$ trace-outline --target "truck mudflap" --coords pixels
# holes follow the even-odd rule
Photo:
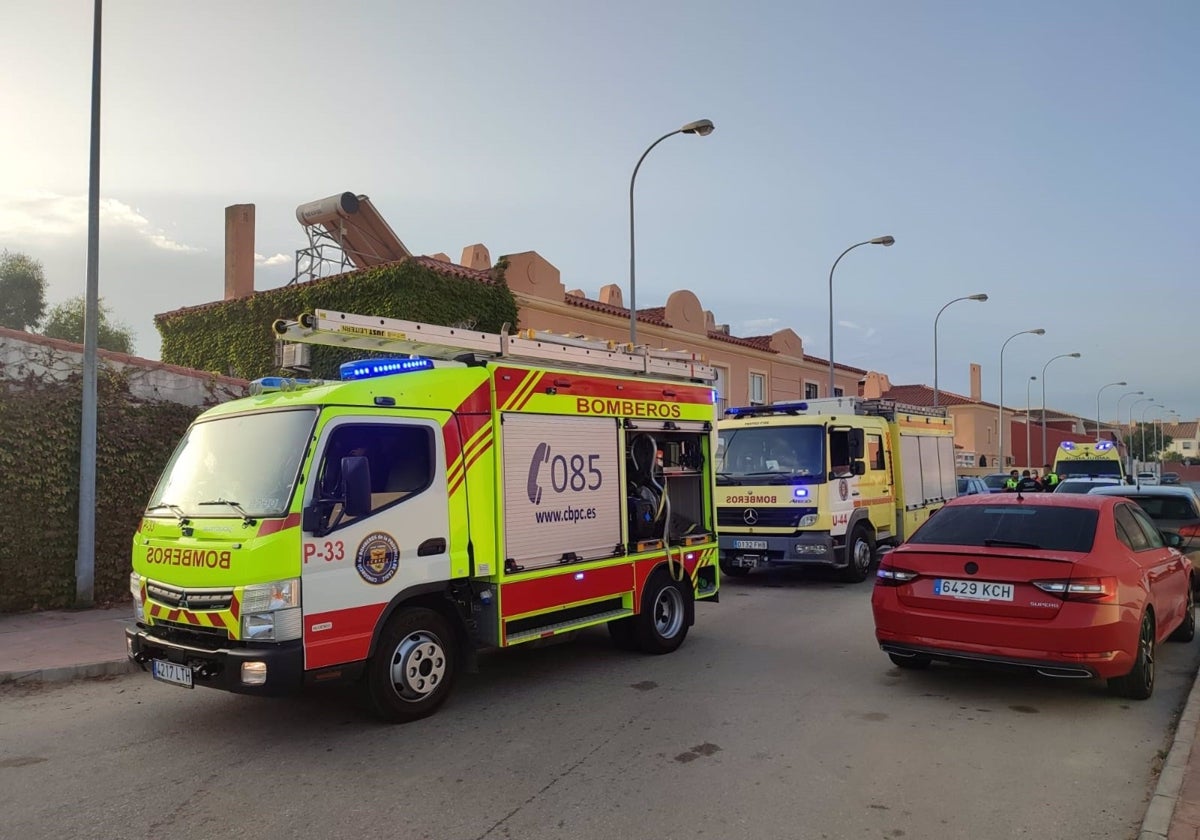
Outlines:
[[[213,649],[193,646],[155,636],[140,626],[125,629],[128,656],[158,680],[186,688],[204,686],[242,694],[261,695],[282,695],[298,691],[304,683],[303,648],[300,640],[248,647],[220,647]]]
[[[840,568],[846,566],[845,541],[822,532],[807,532],[796,535],[784,536],[756,535],[752,537],[739,537],[719,535],[719,558],[722,565],[735,568],[748,568],[778,566],[815,565]]]

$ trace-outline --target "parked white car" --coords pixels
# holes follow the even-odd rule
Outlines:
[[[1138,472],[1136,480],[1137,484],[1144,485],[1159,485],[1159,480],[1157,474],[1150,472]]]

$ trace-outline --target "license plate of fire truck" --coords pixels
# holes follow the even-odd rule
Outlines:
[[[152,676],[158,680],[190,689],[194,688],[193,675],[193,670],[189,667],[161,660],[152,660]]]

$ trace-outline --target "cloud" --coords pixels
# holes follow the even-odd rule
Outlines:
[[[837,321],[838,326],[860,333],[864,339],[869,339],[874,337],[877,333],[877,329],[871,326],[862,325],[852,321],[844,320]]]
[[[46,192],[0,196],[0,238],[17,241],[31,239],[61,239],[83,235],[87,228],[87,200],[85,196],[67,196]],[[205,249],[174,240],[134,207],[113,198],[101,198],[99,208],[102,233],[106,230],[131,233],[153,247],[165,251],[177,253],[199,253]]]
[[[261,254],[255,253],[254,257],[255,265],[260,266],[272,266],[288,264],[292,264],[294,257],[281,253],[277,253],[270,257],[265,257]]]
[[[738,324],[739,328],[736,332],[741,335],[757,335],[772,334],[782,327],[782,321],[778,318],[763,318],[743,321]]]

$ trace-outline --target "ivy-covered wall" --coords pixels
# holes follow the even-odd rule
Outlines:
[[[270,326],[277,319],[293,319],[316,308],[413,320],[444,325],[468,324],[483,331],[499,331],[504,324],[516,329],[518,306],[504,280],[504,260],[491,270],[492,283],[443,273],[413,258],[400,263],[260,292],[250,296],[156,316],[156,324],[162,337],[162,361],[195,369],[253,379],[278,372],[274,359],[275,339]],[[312,350],[312,377],[336,378],[339,363],[365,354],[361,351],[314,346]]]
[[[19,387],[0,387],[0,482],[5,503],[0,505],[0,611],[71,607],[75,598],[75,560],[77,545],[81,381],[77,375],[64,383],[25,382]],[[165,463],[191,420],[200,412],[198,408],[166,402],[147,403],[132,398],[125,376],[102,369],[98,380],[95,575],[95,597],[98,604],[127,600],[132,540],[146,502]]]

